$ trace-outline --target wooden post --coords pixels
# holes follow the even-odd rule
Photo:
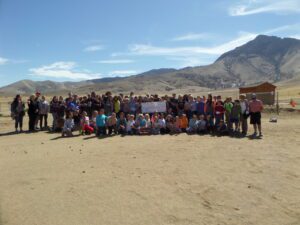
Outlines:
[[[277,115],[279,115],[279,93],[277,90],[277,96],[276,105]]]

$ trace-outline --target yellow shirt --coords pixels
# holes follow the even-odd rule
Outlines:
[[[115,101],[114,104],[114,112],[117,113],[120,111],[120,101],[118,100],[119,101]]]

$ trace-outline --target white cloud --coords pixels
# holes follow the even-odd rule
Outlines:
[[[300,28],[300,23],[296,24],[292,24],[279,27],[268,30],[262,33],[269,34],[274,34],[289,31],[295,32],[299,32]]]
[[[93,63],[106,64],[128,64],[136,62],[134,60],[126,59],[116,59],[114,60],[104,60],[96,61]]]
[[[233,39],[218,45],[212,46],[201,46],[197,45],[168,47],[162,46],[155,46],[151,44],[134,44],[129,46],[127,52],[119,52],[111,54],[113,57],[122,56],[159,56],[163,57],[167,60],[177,61],[180,67],[192,66],[196,66],[203,65],[211,63],[219,56],[224,53],[234,49],[237,47],[241,46],[254,39],[260,34],[271,35],[278,35],[282,37],[290,37],[299,38],[300,24],[292,24],[278,27],[263,31],[257,32],[239,32],[238,36]]]
[[[87,52],[92,52],[99,51],[104,49],[104,46],[100,45],[91,45],[93,46],[89,46],[83,49],[85,50],[82,51]]]
[[[239,35],[235,38],[225,43],[210,47],[206,46],[182,46],[170,47],[156,46],[149,44],[136,44],[129,46],[128,52],[122,53],[113,53],[112,55],[113,57],[125,55],[130,55],[153,56],[158,56],[175,57],[179,58],[184,59],[184,62],[190,62],[194,65],[198,57],[198,62],[202,61],[199,57],[208,56],[217,56],[234,49],[256,38],[257,35],[262,34],[271,35],[289,31],[289,32],[293,32],[288,36],[299,36],[300,24],[292,24],[283,26],[260,32],[251,33],[247,32],[239,32]]]
[[[208,55],[219,55],[223,53],[233,49],[239,46],[244,44],[253,39],[257,36],[257,34],[247,33],[243,33],[237,38],[223,44],[217,46],[209,47],[192,46],[174,47],[160,47],[147,44],[135,44],[129,47],[129,53],[114,53],[113,56],[124,55],[135,55],[156,56],[174,56],[178,57],[182,56],[186,57],[193,56],[197,56],[205,54]]]
[[[132,70],[114,70],[116,71],[111,71],[109,74],[109,76],[116,76],[123,77],[127,76],[134,75],[138,74],[138,71]]]
[[[85,71],[83,72],[76,71],[73,69],[77,66],[75,62],[68,62],[62,61],[60,62],[56,62],[52,64],[35,68],[30,69],[31,75],[34,76],[50,77],[59,78],[65,78],[73,80],[78,80],[93,79],[101,77],[101,74],[97,73],[93,73]]]
[[[179,36],[172,39],[172,41],[188,41],[199,40],[206,39],[210,37],[210,35],[205,33],[189,33],[182,36]]]
[[[2,65],[7,64],[9,60],[5,58],[1,57],[0,58],[0,65]]]
[[[269,13],[271,12],[279,14],[298,13],[300,13],[300,0],[249,0],[247,1],[243,1],[234,6],[230,7],[229,10],[229,14],[232,16],[243,16],[262,13]]]
[[[21,64],[29,62],[29,60],[19,59],[9,59],[1,57],[0,58],[0,65],[11,64]]]
[[[291,36],[291,38],[299,39],[300,41],[300,35],[293,35],[295,36]]]

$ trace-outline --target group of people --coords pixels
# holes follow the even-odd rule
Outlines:
[[[22,132],[23,124],[23,118],[27,111],[29,118],[29,131],[34,132],[38,130],[50,129],[48,126],[48,113],[52,114],[53,120],[51,130],[54,132],[61,132],[62,136],[73,136],[73,132],[78,131],[83,135],[87,135],[94,134],[98,136],[103,136],[115,134],[127,135],[174,134],[185,132],[191,134],[202,133],[200,134],[210,133],[221,135],[238,134],[246,137],[248,130],[248,118],[250,115],[250,124],[253,124],[254,130],[253,136],[262,136],[261,125],[261,112],[263,109],[263,102],[257,99],[253,93],[249,102],[244,95],[240,95],[238,99],[233,100],[230,96],[223,100],[221,96],[213,96],[209,94],[205,96],[180,95],[164,96],[153,95],[135,96],[133,92],[128,96],[121,94],[113,96],[110,91],[102,95],[98,95],[94,92],[83,97],[70,93],[67,98],[54,96],[50,103],[38,91],[35,95],[31,95],[27,102],[28,109],[25,109],[26,104],[22,101],[21,95],[17,95],[11,105],[11,113],[14,120],[16,132]],[[143,112],[142,104],[146,102],[163,102],[166,106],[165,112]]]
[[[27,111],[29,118],[29,123],[28,127],[30,132],[33,132],[39,130],[43,130],[48,129],[48,115],[50,111],[50,106],[48,102],[46,100],[45,96],[41,96],[40,92],[38,92],[34,95],[31,95],[27,102],[27,104],[28,108],[26,110],[26,105],[24,101],[22,99],[21,95],[16,95],[16,96],[11,104],[11,116],[15,121],[15,128],[16,132],[23,132],[23,118],[26,114]],[[37,128],[39,124],[40,128]]]

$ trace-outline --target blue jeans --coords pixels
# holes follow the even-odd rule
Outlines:
[[[97,134],[96,132],[97,136],[103,135],[106,135],[106,127],[97,127]]]

